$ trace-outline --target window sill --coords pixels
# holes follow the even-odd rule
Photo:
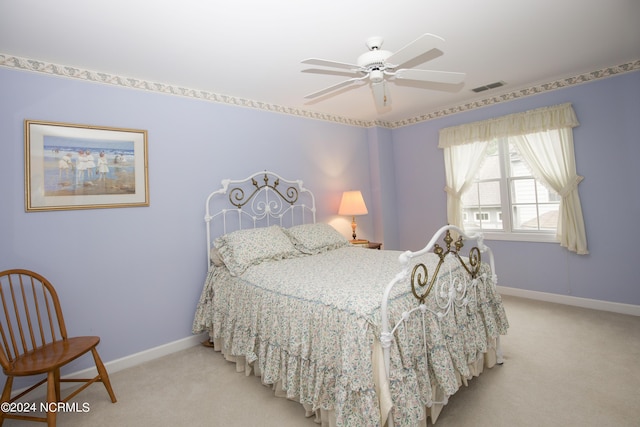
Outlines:
[[[558,243],[555,234],[545,234],[523,233],[512,233],[490,232],[485,231],[483,233],[485,240],[513,241],[524,242]]]

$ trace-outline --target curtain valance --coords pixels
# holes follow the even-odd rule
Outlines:
[[[495,138],[513,136],[564,128],[572,128],[580,125],[570,102],[559,105],[541,108],[525,112],[508,115],[497,118],[446,128],[439,130],[439,148],[449,147],[477,142],[489,141]]]

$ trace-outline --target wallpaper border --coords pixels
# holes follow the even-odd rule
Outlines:
[[[442,109],[410,118],[392,122],[378,120],[372,121],[362,120],[315,112],[297,108],[286,107],[268,103],[182,87],[83,69],[36,60],[18,57],[0,53],[0,66],[29,71],[136,89],[192,98],[231,105],[280,113],[362,127],[373,127],[396,128],[419,123],[466,111],[541,93],[571,86],[623,73],[640,70],[640,59],[623,64],[602,69],[502,94]]]
[[[576,85],[599,79],[613,76],[619,74],[640,70],[640,59],[627,63],[569,77],[538,85],[523,89],[517,90],[483,99],[443,109],[415,117],[394,122],[389,124],[393,128],[409,125],[438,118],[445,116],[491,105],[541,93]]]

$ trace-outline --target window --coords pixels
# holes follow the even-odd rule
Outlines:
[[[547,188],[531,174],[529,165],[522,158],[508,137],[494,139],[489,143],[480,167],[468,189],[461,195],[463,223],[464,229],[470,231],[483,231],[489,238],[508,238],[514,240],[555,240],[558,217],[560,197],[556,192]]]
[[[489,218],[489,214],[485,212],[475,212],[475,218],[476,222],[481,223],[482,221],[487,222],[488,222]]]
[[[438,147],[444,150],[445,174],[445,190],[447,194],[447,219],[449,223],[464,229],[482,230],[486,237],[519,240],[553,240],[577,254],[588,254],[585,229],[578,189],[583,177],[577,174],[573,141],[573,128],[579,125],[571,104],[567,103],[472,123],[440,129]]]

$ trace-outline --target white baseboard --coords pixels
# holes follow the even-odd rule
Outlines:
[[[187,337],[149,349],[111,361],[104,363],[109,373],[113,373],[174,353],[200,344],[207,338],[205,334],[200,334]]]
[[[104,363],[107,370],[110,374],[171,354],[200,344],[207,338],[206,333],[191,336],[168,343]],[[97,375],[96,367],[92,367],[64,376],[70,379],[74,377],[79,378],[88,377]]]
[[[537,300],[574,306],[612,312],[629,315],[640,316],[640,305],[635,305],[590,299],[572,296],[549,293],[500,286],[496,286],[499,293],[503,295],[508,295]]]
[[[182,350],[201,344],[208,337],[207,333],[194,335],[165,344],[104,363],[109,375],[117,372]],[[89,368],[63,375],[64,378],[76,379],[81,378],[91,378],[97,375],[97,371],[95,366]],[[37,390],[33,392],[36,397],[45,396],[46,384],[42,384]],[[63,383],[61,385],[61,389],[65,389],[78,386],[74,383]],[[16,395],[25,390],[24,389],[16,390],[11,394]]]

